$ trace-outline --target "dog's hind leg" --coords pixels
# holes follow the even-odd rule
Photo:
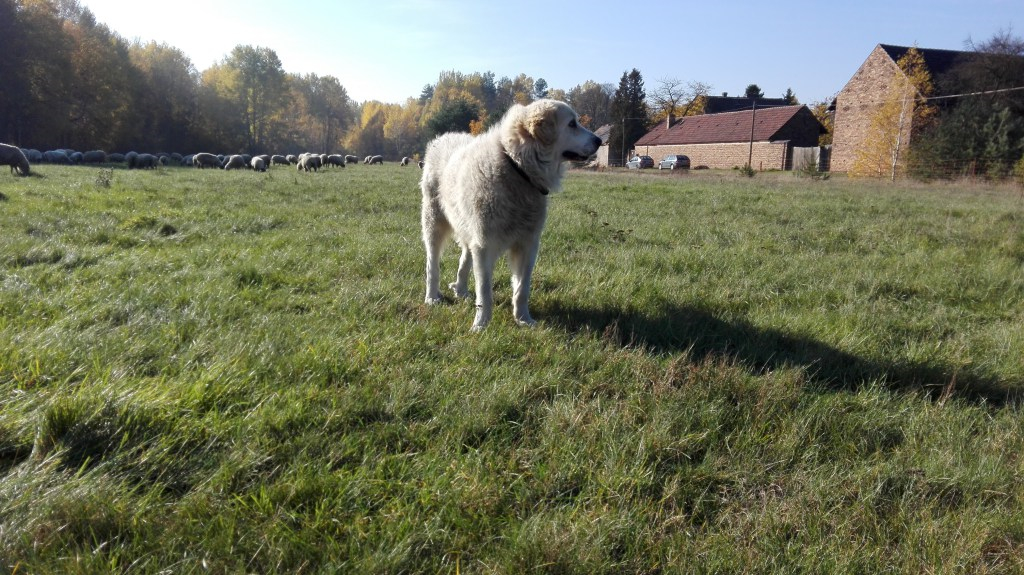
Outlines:
[[[471,252],[468,248],[463,247],[461,253],[457,275],[456,282],[449,284],[449,288],[453,290],[457,298],[466,298],[471,297],[468,288],[468,278],[473,266],[473,260]]]
[[[437,304],[444,301],[440,289],[440,259],[447,236],[447,232],[435,226],[424,230],[424,241],[426,252],[426,285],[425,304]]]
[[[513,296],[513,312],[515,320],[519,325],[532,326],[537,322],[531,317],[528,305],[530,294],[533,270],[539,249],[539,241],[527,246],[514,246],[510,249],[508,257],[511,274],[511,280]]]

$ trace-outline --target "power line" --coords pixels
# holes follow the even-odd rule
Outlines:
[[[971,96],[984,95],[1009,92],[1015,91],[1024,90],[1024,86],[1015,87],[1000,89],[969,93],[948,95],[927,97],[924,100],[931,100],[957,98]]]
[[[926,101],[933,100],[950,99],[974,96],[996,94],[1024,90],[1024,85],[1017,87],[1005,88],[999,89],[967,93],[925,97],[919,98]],[[868,100],[858,99],[854,101],[859,104],[883,104],[892,100],[890,99],[874,99]],[[833,100],[839,101],[839,94]]]

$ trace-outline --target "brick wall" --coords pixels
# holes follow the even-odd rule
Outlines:
[[[703,144],[661,146],[641,146],[636,149],[636,154],[652,156],[656,165],[668,154],[684,154],[690,158],[692,168],[703,166],[714,169],[729,169],[745,166],[751,151],[749,142],[733,143]],[[788,146],[787,142],[753,142],[752,167],[757,170],[785,170],[785,162]]]
[[[856,158],[857,150],[863,146],[868,137],[872,115],[881,106],[880,101],[887,94],[895,74],[901,73],[895,63],[880,46],[876,46],[870,55],[836,97],[837,107],[834,120],[831,170],[845,173],[850,170]]]

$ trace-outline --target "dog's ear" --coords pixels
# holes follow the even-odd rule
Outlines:
[[[555,143],[558,137],[558,132],[556,123],[557,107],[552,104],[544,103],[530,106],[525,122],[526,129],[532,137],[545,145],[551,145]]]

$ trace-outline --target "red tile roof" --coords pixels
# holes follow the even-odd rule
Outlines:
[[[683,117],[668,129],[663,121],[636,142],[635,146],[674,145],[740,142],[751,141],[751,110]],[[805,106],[799,105],[757,109],[754,113],[754,122],[753,141],[769,141]]]

